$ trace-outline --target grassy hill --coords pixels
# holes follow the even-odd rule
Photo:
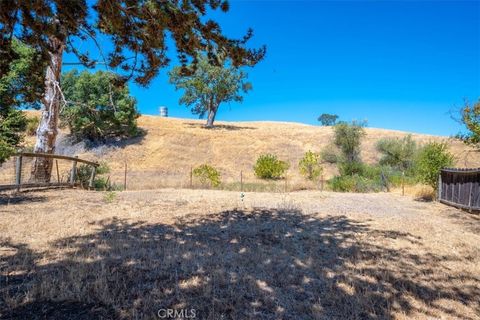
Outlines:
[[[305,182],[298,172],[298,162],[307,150],[319,151],[331,144],[333,137],[332,128],[285,122],[217,122],[214,129],[203,129],[204,120],[165,118],[154,116],[140,116],[138,125],[146,132],[143,136],[113,145],[103,146],[88,150],[79,150],[82,157],[108,162],[112,169],[111,180],[118,183],[123,183],[124,162],[127,162],[129,187],[134,189],[189,185],[190,177],[190,168],[205,163],[211,164],[221,171],[223,182],[234,183],[240,181],[240,171],[243,171],[244,182],[259,182],[254,176],[252,168],[257,157],[264,153],[275,153],[280,159],[288,161],[291,165],[288,175],[288,184],[300,186]],[[413,137],[419,143],[443,140],[448,141],[452,152],[456,155],[457,166],[462,167],[480,166],[480,156],[459,141],[451,138],[411,133]],[[371,128],[366,128],[367,134],[362,144],[362,159],[368,163],[375,163],[379,157],[374,146],[378,140],[385,137],[404,137],[408,132]],[[331,177],[336,171],[335,165],[325,165],[325,178]]]

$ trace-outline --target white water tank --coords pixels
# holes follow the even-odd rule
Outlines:
[[[168,108],[165,106],[160,106],[159,109],[160,117],[168,117]]]

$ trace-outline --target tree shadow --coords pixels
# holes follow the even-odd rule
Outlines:
[[[255,130],[258,128],[246,126],[231,125],[217,124],[216,125],[215,123],[213,127],[207,127],[203,124],[199,123],[186,123],[185,126],[191,128],[200,128],[208,130],[224,130],[229,131],[250,130]]]
[[[42,253],[33,252],[24,245],[4,241],[1,246],[0,267],[2,278],[0,297],[0,316],[9,317],[67,318],[71,310],[79,310],[74,306],[85,305],[90,310],[101,310],[101,314],[90,314],[91,318],[103,318],[108,310],[117,318],[155,318],[159,309],[194,310],[198,319],[393,319],[398,312],[407,315],[420,314],[430,317],[441,315],[460,318],[469,318],[443,301],[450,299],[479,311],[480,279],[468,274],[455,274],[446,266],[458,258],[430,253],[421,255],[386,245],[391,241],[401,240],[414,247],[422,246],[421,239],[407,233],[371,229],[368,225],[342,216],[328,216],[320,218],[294,210],[257,209],[252,211],[234,210],[201,217],[191,215],[178,220],[176,224],[151,224],[115,219],[92,222],[98,228],[93,234],[64,238],[51,244],[52,250]],[[48,306],[57,304],[67,307],[42,309],[40,301]]]
[[[26,203],[30,203],[43,202],[47,201],[47,197],[43,196],[35,195],[30,193],[14,192],[10,192],[6,193],[0,193],[0,206]]]

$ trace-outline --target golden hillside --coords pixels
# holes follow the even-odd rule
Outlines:
[[[138,125],[146,131],[143,137],[133,139],[116,147],[98,148],[82,153],[82,157],[108,162],[112,169],[112,180],[119,183],[123,181],[124,162],[128,163],[128,175],[129,185],[136,188],[151,188],[159,186],[180,186],[189,184],[190,168],[207,162],[219,169],[225,182],[237,182],[240,178],[240,171],[243,171],[244,182],[255,182],[252,168],[257,157],[264,153],[274,153],[291,164],[287,179],[294,184],[303,180],[298,173],[298,162],[307,150],[319,151],[331,144],[333,133],[331,128],[294,123],[280,122],[216,122],[216,129],[203,129],[204,120],[165,118],[154,116],[140,116]],[[480,156],[467,147],[461,142],[450,138],[418,134],[412,134],[413,138],[420,143],[436,140],[447,140],[457,159],[457,167],[480,166]],[[379,156],[375,150],[375,145],[378,140],[385,137],[403,137],[409,133],[382,129],[366,128],[367,135],[362,144],[362,159],[369,163],[377,162]],[[335,166],[325,165],[325,179],[335,173]]]

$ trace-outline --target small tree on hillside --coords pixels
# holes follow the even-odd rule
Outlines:
[[[470,105],[467,101],[461,111],[461,121],[465,126],[468,132],[469,133],[463,134],[459,134],[458,137],[467,144],[471,145],[480,150],[480,98],[474,105]]]
[[[114,137],[128,137],[135,136],[138,132],[136,120],[139,115],[136,109],[136,102],[134,98],[129,95],[128,87],[124,85],[112,86],[111,84],[117,80],[117,76],[109,72],[100,71],[93,73],[86,71],[80,72],[74,70],[67,73],[62,76],[62,87],[67,104],[62,110],[61,115],[61,121],[69,127],[72,135],[79,140],[85,139],[93,142],[98,141],[102,141]]]
[[[329,114],[325,113],[320,116],[319,115],[318,121],[324,126],[331,126],[335,125],[339,116],[335,114]]]
[[[360,153],[361,139],[366,135],[364,128],[367,124],[364,122],[351,121],[351,123],[341,122],[335,125],[334,130],[334,143],[340,151],[342,155],[342,161],[347,163],[358,162],[360,161]]]
[[[301,174],[309,180],[313,181],[319,177],[323,173],[323,169],[320,163],[320,155],[311,151],[307,151],[304,156],[299,162],[299,169]]]
[[[206,56],[199,56],[194,69],[193,65],[186,67],[190,72],[185,73],[184,67],[176,67],[169,73],[170,77],[170,82],[175,85],[177,90],[183,90],[184,93],[179,102],[191,108],[192,113],[197,114],[202,118],[207,113],[207,129],[212,127],[220,104],[233,101],[238,102],[244,101],[241,93],[245,93],[252,89],[251,83],[246,82],[247,74],[238,68],[227,62],[222,58],[219,65],[212,64]]]
[[[442,168],[449,167],[454,164],[454,156],[448,150],[448,145],[445,143],[431,142],[421,148],[415,162],[415,167],[416,173],[420,181],[429,185],[436,190],[438,187],[438,177]]]

